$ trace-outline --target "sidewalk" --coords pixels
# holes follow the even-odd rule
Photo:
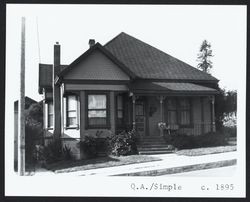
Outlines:
[[[175,154],[171,154],[153,155],[151,156],[157,157],[161,159],[161,161],[148,162],[144,163],[133,164],[121,166],[94,169],[90,170],[79,171],[66,173],[56,173],[49,171],[44,170],[46,169],[38,170],[35,174],[36,176],[41,175],[79,176],[88,176],[92,175],[97,176],[154,176],[180,172],[187,171],[194,169],[194,165],[199,165],[197,166],[201,169],[219,167],[223,166],[236,165],[236,151],[232,152],[229,152],[214,154],[199,156],[184,156]]]

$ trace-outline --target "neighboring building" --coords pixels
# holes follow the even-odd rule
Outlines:
[[[17,170],[18,156],[18,100],[14,102],[14,169]],[[25,99],[25,109],[27,109],[33,104],[38,102],[26,96]]]
[[[47,130],[46,138],[54,136],[62,139],[64,143],[70,145],[76,158],[82,158],[82,153],[75,144],[87,135],[96,135],[96,131],[102,131],[101,136],[105,137],[112,134],[116,134],[125,129],[135,128],[141,139],[155,140],[160,138],[159,122],[166,122],[169,127],[190,135],[198,135],[215,130],[214,99],[218,86],[218,80],[209,74],[203,72],[155,48],[125,33],[121,33],[103,46],[93,40],[89,40],[89,49],[69,65],[60,65],[60,46],[57,42],[54,46],[54,64],[39,64],[39,93],[44,95],[44,125]]]

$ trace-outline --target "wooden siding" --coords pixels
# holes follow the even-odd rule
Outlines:
[[[120,91],[128,91],[128,87],[125,85],[113,85],[97,84],[65,84],[64,87],[64,91],[75,91],[92,90],[103,90]]]
[[[108,58],[102,53],[98,50],[95,50],[91,55],[81,62],[71,70],[64,76],[64,79],[73,79],[71,80],[78,79],[91,79],[96,80],[94,79],[101,80],[130,80],[129,76],[119,67]]]

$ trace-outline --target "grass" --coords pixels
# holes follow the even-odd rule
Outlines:
[[[215,147],[207,147],[203,148],[189,149],[185,149],[177,151],[176,154],[180,155],[193,156],[198,156],[212,154],[228,152],[237,151],[236,146],[219,146]]]
[[[97,158],[84,160],[70,161],[62,161],[50,164],[47,165],[46,168],[53,171],[57,173],[71,172],[85,170],[101,168],[125,165],[137,163],[141,163],[155,161],[159,161],[162,159],[154,157],[145,155],[131,155],[129,156],[119,156],[121,157],[113,156],[101,157]]]

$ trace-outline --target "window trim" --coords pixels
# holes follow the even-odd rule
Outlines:
[[[85,102],[85,129],[109,129],[111,128],[110,121],[110,92],[106,91],[86,91]],[[105,95],[106,97],[106,124],[104,125],[89,125],[89,121],[88,114],[89,111],[88,106],[88,99],[89,95]],[[104,109],[99,109],[102,110]]]

